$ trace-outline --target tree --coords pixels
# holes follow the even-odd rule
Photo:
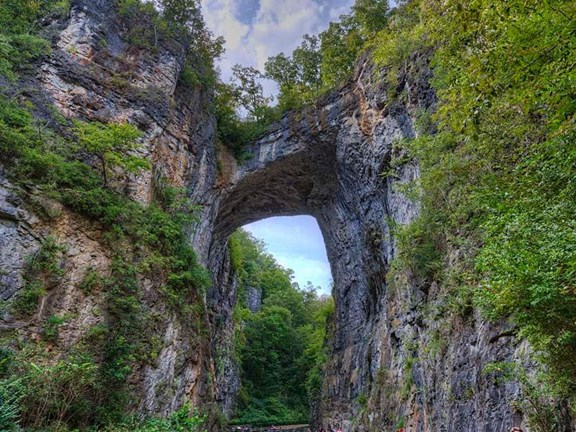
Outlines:
[[[265,97],[263,93],[263,88],[260,82],[265,77],[260,71],[252,67],[245,67],[237,64],[232,68],[233,74],[233,89],[239,105],[247,111],[249,118],[259,122],[265,114],[265,109],[272,100],[272,97]]]
[[[305,35],[300,46],[293,51],[290,57],[282,53],[269,59],[265,66],[266,76],[276,81],[280,88],[279,105],[282,110],[298,108],[303,104],[312,102],[320,93],[323,89],[332,88],[342,82],[350,76],[353,70],[355,59],[368,40],[372,39],[375,34],[386,27],[389,10],[387,0],[357,0],[352,9],[351,14],[341,16],[339,21],[331,23],[328,29],[316,36]]]
[[[353,18],[358,24],[363,34],[368,37],[373,35],[384,28],[386,26],[389,9],[387,0],[356,0],[356,2],[352,8]]]
[[[328,87],[333,87],[344,81],[352,74],[355,60],[364,42],[360,35],[354,22],[349,16],[344,16],[339,23],[331,23],[328,29],[320,34],[321,44],[321,76],[323,84]]]
[[[292,281],[292,270],[281,267],[271,255],[266,252],[265,244],[243,230],[238,230],[230,239],[230,250],[233,266],[239,279],[238,295],[239,301],[235,315],[237,322],[237,347],[242,373],[242,384],[237,422],[267,424],[282,422],[298,422],[306,419],[309,412],[309,395],[316,397],[320,384],[322,366],[325,360],[323,346],[326,333],[326,318],[334,308],[331,297],[318,297],[315,287],[309,284],[303,289]],[[248,286],[262,288],[263,307],[260,312],[253,314],[246,309],[246,290]]]
[[[319,49],[320,39],[315,36],[305,35],[303,40],[300,46],[294,50],[291,57],[287,57],[282,53],[274,57],[269,58],[265,65],[266,77],[276,81],[280,86],[279,105],[283,110],[295,108],[299,107],[303,102],[310,102],[315,98],[321,87],[322,83],[320,73],[321,55]]]
[[[164,15],[167,20],[175,25],[186,26],[190,28],[194,28],[203,27],[203,21],[201,13],[201,8],[198,0],[162,0],[161,3]]]
[[[298,78],[298,72],[296,64],[292,60],[283,53],[281,53],[276,56],[268,59],[265,65],[265,76],[277,82],[281,88],[283,87],[287,87],[297,82]]]
[[[293,62],[297,65],[298,73],[298,83],[303,87],[313,92],[318,91],[321,85],[320,72],[320,65],[321,55],[319,51],[320,47],[320,41],[318,37],[305,34],[300,46],[293,51],[292,56]]]
[[[102,177],[104,186],[107,186],[111,174],[115,168],[126,171],[130,173],[136,173],[144,169],[150,169],[150,162],[146,159],[135,155],[132,153],[142,147],[136,140],[141,136],[141,132],[133,126],[128,124],[105,124],[94,122],[90,123],[76,122],[75,127],[75,133],[77,137],[78,146],[78,150],[83,151],[95,157],[98,161],[98,169]]]

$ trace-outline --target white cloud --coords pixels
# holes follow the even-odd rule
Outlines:
[[[290,268],[294,270],[295,281],[303,288],[310,281],[315,287],[320,286],[322,294],[330,294],[330,292],[332,277],[328,263],[324,261],[306,258],[296,255],[274,255],[278,262],[285,268]]]
[[[303,34],[317,34],[328,26],[329,22],[348,10],[354,0],[334,0],[329,2],[316,0],[252,0],[252,4],[244,0],[203,0],[203,11],[208,26],[215,34],[224,36],[226,40],[226,52],[220,66],[224,80],[230,79],[232,65],[237,63],[248,66],[254,66],[262,70],[267,59],[282,52],[289,54],[299,45]],[[264,83],[265,90],[268,94],[278,92],[275,83]]]

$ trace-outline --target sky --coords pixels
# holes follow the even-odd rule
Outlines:
[[[292,217],[281,217],[269,218],[243,227],[258,238],[264,240],[267,245],[267,249],[283,267],[294,270],[296,282],[301,286],[305,286],[308,281],[312,282],[314,286],[321,286],[321,294],[330,294],[332,276],[326,255],[323,237],[315,219],[309,216],[296,216]]]
[[[222,77],[226,81],[230,78],[232,66],[236,64],[255,67],[263,71],[267,59],[282,52],[288,55],[299,45],[304,34],[317,34],[327,28],[329,23],[336,20],[341,15],[349,12],[354,0],[202,0],[204,18],[209,28],[218,36],[224,36],[226,40],[226,51],[219,65]],[[272,218],[251,224],[245,228],[268,245],[268,250],[283,267],[294,269],[296,282],[303,286],[310,280],[315,286],[322,286],[322,293],[330,294],[331,276],[323,239],[315,219],[309,216]],[[265,95],[273,95],[277,93],[276,85],[271,80],[263,83]]]
[[[317,34],[327,28],[330,22],[338,19],[340,15],[348,12],[354,0],[202,0],[204,18],[208,26],[216,35],[226,37],[226,51],[220,64],[223,80],[228,80],[232,66],[236,64],[256,67],[262,71],[267,59],[280,53],[290,54],[299,45],[304,34]],[[263,83],[265,95],[275,94],[277,90],[273,82],[267,81]]]

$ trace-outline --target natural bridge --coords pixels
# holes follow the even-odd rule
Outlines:
[[[332,271],[337,315],[335,322],[334,356],[329,366],[331,379],[325,384],[324,415],[331,417],[334,424],[346,423],[352,414],[349,401],[366,392],[386,343],[394,342],[394,334],[381,334],[376,324],[386,306],[386,274],[394,253],[394,242],[391,237],[389,223],[406,224],[417,214],[417,206],[397,190],[399,185],[415,181],[418,171],[414,162],[396,164],[406,155],[397,143],[415,135],[410,111],[430,106],[434,100],[431,92],[414,81],[405,84],[410,87],[410,101],[407,105],[388,101],[379,71],[365,63],[358,71],[354,81],[325,97],[316,106],[297,113],[289,113],[264,136],[248,147],[249,159],[239,164],[232,173],[230,183],[221,193],[215,218],[210,262],[222,262],[227,237],[236,229],[248,223],[272,216],[291,215],[310,215],[316,218],[323,235]]]

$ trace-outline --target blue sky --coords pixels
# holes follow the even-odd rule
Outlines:
[[[327,28],[329,23],[350,10],[354,0],[202,0],[204,17],[208,26],[215,34],[224,36],[226,40],[226,51],[219,65],[223,79],[229,80],[232,66],[236,64],[256,67],[262,71],[267,59],[282,52],[289,54],[299,45],[304,34],[317,34]],[[296,282],[304,286],[308,280],[322,287],[324,293],[329,293],[331,284],[331,275],[322,236],[314,218],[304,216],[272,218],[255,223],[246,227],[252,234],[266,242],[269,252],[273,254],[281,265],[294,270]],[[278,90],[273,82],[264,82],[264,88],[266,95],[274,95]]]
[[[294,269],[296,281],[303,287],[309,280],[316,286],[320,286],[323,294],[330,294],[331,280],[331,273],[326,254],[323,238],[315,219],[309,216],[297,216],[293,217],[279,217],[267,219],[243,227],[256,237],[266,241],[267,249],[283,267]]]

